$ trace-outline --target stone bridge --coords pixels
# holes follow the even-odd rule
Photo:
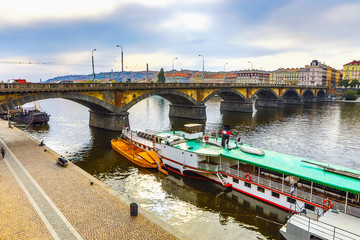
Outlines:
[[[206,119],[206,108],[205,103],[214,96],[218,96],[222,98],[220,111],[253,112],[253,102],[256,107],[282,107],[287,104],[301,104],[309,102],[325,101],[329,90],[327,87],[311,86],[263,84],[212,83],[175,83],[171,84],[167,83],[78,83],[52,84],[42,83],[10,84],[0,83],[0,112],[5,111],[32,101],[55,98],[61,98],[70,100],[86,106],[90,109],[90,116],[89,125],[96,127],[117,131],[121,130],[124,125],[128,125],[128,110],[138,102],[150,96],[158,95],[166,99],[171,102],[169,116],[196,119]]]

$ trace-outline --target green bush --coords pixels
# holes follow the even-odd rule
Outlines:
[[[358,95],[360,95],[360,89],[358,89],[357,92]]]
[[[356,100],[357,98],[357,92],[356,90],[352,90],[350,89],[344,92],[344,96],[345,100]]]

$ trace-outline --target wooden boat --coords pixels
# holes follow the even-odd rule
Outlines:
[[[168,173],[164,170],[162,168],[163,164],[162,162],[157,155],[158,154],[154,151],[147,151],[135,145],[130,142],[120,138],[119,138],[111,140],[111,142],[112,148],[123,156],[130,161],[137,165],[141,167],[148,168],[156,168],[163,173],[167,175]]]

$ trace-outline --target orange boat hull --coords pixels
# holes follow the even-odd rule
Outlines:
[[[151,157],[146,159],[140,156],[141,155],[143,156],[146,151],[143,149],[125,140],[118,138],[119,139],[115,139],[111,140],[111,144],[113,149],[130,161],[137,165],[141,167],[148,168],[158,168],[156,161],[154,161]],[[162,166],[164,164],[160,161],[157,162]]]

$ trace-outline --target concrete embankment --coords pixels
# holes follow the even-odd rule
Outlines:
[[[46,146],[38,147],[39,143],[17,128],[10,129],[5,121],[0,120],[0,146],[4,146],[6,151],[4,160],[0,155],[0,239],[107,239],[183,239],[187,237],[143,209],[139,208],[139,215],[135,217],[130,215],[129,205],[131,201],[124,196],[116,192],[75,165],[71,163],[65,169],[56,163],[56,159],[60,156]]]

